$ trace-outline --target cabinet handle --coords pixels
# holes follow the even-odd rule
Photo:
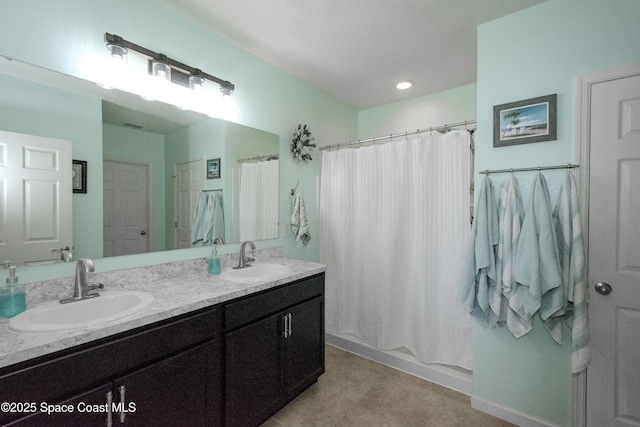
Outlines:
[[[120,397],[121,407],[122,409],[120,413],[120,422],[121,424],[125,422],[126,413],[124,409],[125,407],[126,398],[125,397],[126,389],[124,385],[121,385],[118,389],[120,393]]]
[[[107,427],[113,427],[112,411],[113,393],[110,391],[106,393],[107,403]]]
[[[285,340],[288,336],[288,318],[286,314],[283,317],[283,325],[284,325],[283,329],[283,333]]]
[[[290,312],[288,315],[289,322],[288,320],[289,326],[289,331],[288,336],[290,337],[292,334],[292,315]]]
[[[292,332],[291,323],[291,313],[288,313],[283,316],[284,326],[284,330],[283,334],[285,339],[291,336]]]

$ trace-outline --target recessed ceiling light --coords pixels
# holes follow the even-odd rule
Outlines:
[[[396,87],[401,90],[405,90],[409,88],[413,85],[413,82],[411,81],[404,81],[397,84]]]

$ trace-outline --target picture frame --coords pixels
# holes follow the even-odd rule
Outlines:
[[[73,193],[78,193],[87,194],[87,161],[76,160],[72,160],[72,189]]]
[[[211,159],[207,160],[206,167],[206,173],[207,179],[216,179],[220,178],[221,174],[221,165],[220,158],[214,158],[216,159]]]
[[[493,147],[499,147],[556,140],[557,136],[557,94],[553,94],[494,106],[493,115]]]

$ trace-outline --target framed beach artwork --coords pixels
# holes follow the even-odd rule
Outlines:
[[[206,163],[207,169],[207,179],[216,179],[220,178],[220,158],[215,158],[217,159],[211,159],[207,160],[207,165]]]
[[[557,114],[557,94],[553,94],[535,98],[494,106],[493,119],[493,146],[498,147],[555,140],[557,136],[556,118]]]
[[[72,193],[80,193],[87,194],[87,161],[76,160],[72,160]]]

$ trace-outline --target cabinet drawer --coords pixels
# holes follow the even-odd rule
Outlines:
[[[202,342],[221,337],[221,310],[216,307],[187,315],[181,318],[165,321],[80,346],[75,347],[2,369],[0,373],[0,401],[25,402],[58,402],[73,393],[92,387],[115,376]],[[15,414],[0,414],[0,424],[14,418]]]
[[[324,273],[318,275],[278,287],[267,290],[260,293],[251,295],[225,305],[225,330],[229,331],[287,308],[299,303],[323,294],[324,292]]]

